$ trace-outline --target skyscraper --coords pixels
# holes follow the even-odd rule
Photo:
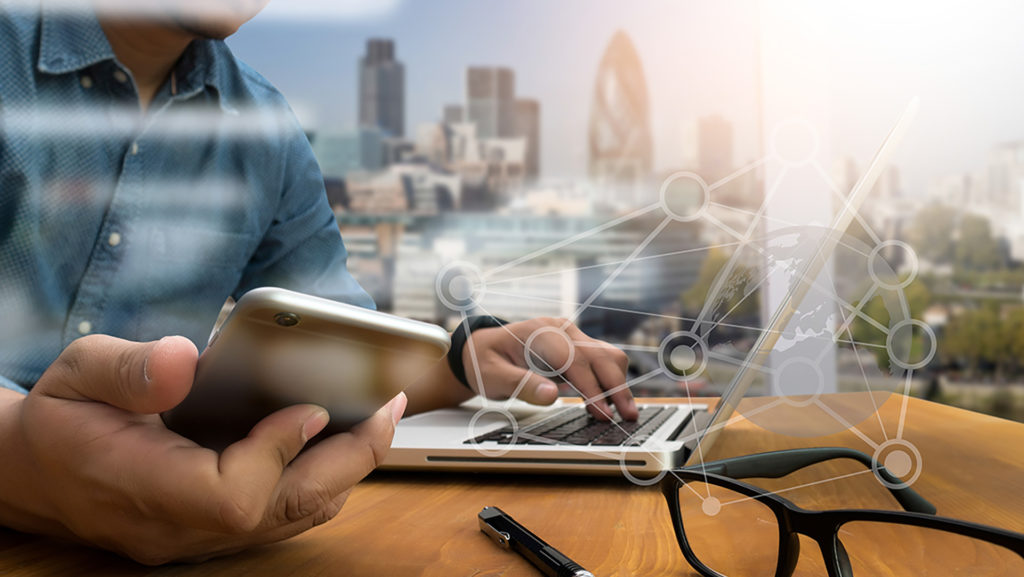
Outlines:
[[[443,122],[446,124],[453,124],[465,122],[465,110],[463,106],[459,104],[449,104],[444,106],[443,113]]]
[[[467,71],[467,120],[477,125],[477,137],[482,138],[505,138],[515,136],[515,77],[512,69],[501,67],[470,67]]]
[[[360,59],[359,88],[359,121],[362,126],[381,128],[387,135],[398,137],[404,136],[404,66],[395,57],[394,41],[388,39],[370,39],[367,43],[366,54]]]
[[[718,114],[700,118],[698,122],[698,170],[702,178],[709,183],[713,183],[728,175],[733,170],[733,138],[732,125],[724,118]]]
[[[534,181],[539,177],[540,169],[540,103],[534,99],[516,99],[515,104],[515,136],[526,139],[526,156],[524,164],[525,176],[526,181]]]
[[[606,200],[637,202],[644,181],[652,173],[653,149],[649,115],[647,88],[642,66],[633,44],[625,32],[620,30],[613,36],[600,62],[594,88],[594,96],[589,125],[589,166],[591,178],[608,195],[613,197]]]

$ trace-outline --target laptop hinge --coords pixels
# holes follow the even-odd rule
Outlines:
[[[675,440],[686,439],[681,450],[674,453],[674,467],[682,467],[688,461],[690,456],[696,449],[701,436],[712,419],[713,415],[710,411],[693,411],[690,416],[674,434],[670,439]]]

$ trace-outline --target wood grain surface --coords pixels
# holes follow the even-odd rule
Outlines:
[[[0,529],[0,575],[13,577],[51,575],[158,576],[252,575],[269,577],[334,575],[369,576],[536,576],[541,574],[517,555],[501,550],[478,530],[476,515],[484,505],[497,505],[599,577],[614,575],[694,575],[678,550],[665,503],[657,487],[639,487],[622,478],[377,472],[355,489],[341,513],[333,521],[287,541],[196,565],[142,566],[108,553]],[[938,506],[939,514],[1024,532],[1024,425],[909,398],[902,437],[922,453],[921,474],[912,487]],[[898,509],[895,501],[863,466],[847,461],[816,465],[780,480],[753,480],[806,508],[864,507]],[[880,442],[895,435],[904,398],[894,395],[883,403],[878,414],[857,424],[859,435],[848,430],[811,439],[773,433],[768,411],[757,421],[767,428],[742,420],[730,424],[706,458],[712,459],[777,449],[813,446],[848,446],[871,454],[864,437]],[[825,575],[824,567],[816,544],[803,538],[797,575]],[[874,559],[892,559],[891,567],[913,564],[908,551],[919,547],[895,540],[887,547],[880,547]],[[743,527],[723,527],[719,537],[725,546],[742,553]],[[799,416],[784,415],[787,426],[796,420],[828,418],[805,410]],[[883,574],[915,575],[895,568]],[[746,408],[763,401],[749,398]],[[843,475],[847,478],[826,482],[820,481]]]

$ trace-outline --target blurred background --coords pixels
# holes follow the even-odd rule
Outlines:
[[[1024,55],[1018,34],[1024,6],[1014,2],[814,2],[635,0],[522,0],[517,2],[366,0],[275,2],[228,41],[235,53],[280,88],[294,108],[317,155],[353,273],[383,310],[452,327],[462,316],[439,296],[437,277],[454,264],[475,281],[472,314],[492,314],[511,320],[548,316],[575,318],[586,332],[627,349],[638,396],[720,395],[774,305],[763,249],[734,258],[747,245],[794,227],[827,226],[910,98],[920,97],[920,113],[847,233],[856,254],[881,256],[902,311],[898,320],[879,289],[879,272],[833,262],[830,274],[849,277],[826,305],[816,301],[832,350],[823,364],[828,390],[901,389],[908,382],[912,395],[1024,421],[1024,111]],[[664,369],[667,337],[689,329],[702,334],[709,363],[700,374]],[[906,318],[922,322],[910,333],[909,381],[890,358],[893,327]],[[697,330],[712,301],[715,331]],[[785,131],[795,125],[800,131],[794,154]],[[765,381],[757,392],[780,392]]]

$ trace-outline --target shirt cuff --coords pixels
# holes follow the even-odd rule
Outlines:
[[[0,376],[0,387],[12,390],[26,395],[28,394],[28,390],[21,386],[6,378],[7,377]]]

